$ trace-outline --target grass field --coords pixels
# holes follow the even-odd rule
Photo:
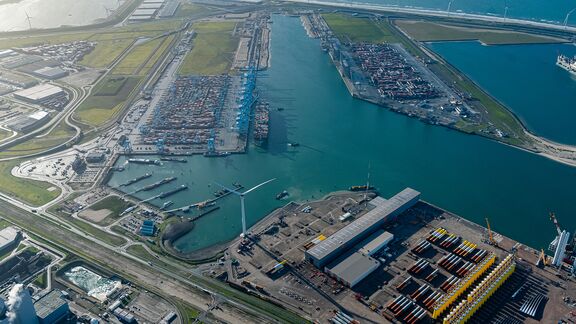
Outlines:
[[[197,4],[190,3],[186,2],[183,2],[179,7],[175,15],[175,17],[188,17],[191,15],[199,14],[200,13],[208,13],[214,11],[214,9],[212,8]]]
[[[483,43],[489,45],[518,44],[543,43],[548,43],[561,42],[562,40],[554,38],[517,32],[509,31],[470,28],[440,24],[422,21],[397,21],[396,25],[414,39],[420,41],[451,41],[474,40],[478,40]]]
[[[74,118],[85,124],[95,127],[100,126],[112,118],[120,109],[130,94],[138,84],[141,78],[131,76],[125,77],[125,80],[119,89],[115,89],[120,81],[118,76],[108,76],[99,82],[92,95],[86,99],[74,113]],[[112,88],[116,94],[110,95]]]
[[[322,16],[337,37],[344,42],[368,42],[373,43],[394,42],[397,40],[392,33],[384,29],[378,27],[376,23],[366,18],[361,18],[353,17],[343,14],[331,13],[329,14],[323,14]]]
[[[11,131],[7,131],[3,129],[0,129],[0,141],[1,141],[7,138],[12,135],[12,132]]]
[[[157,259],[146,250],[143,246],[139,245],[131,245],[125,250],[129,253],[141,259],[146,261],[157,262]]]
[[[47,273],[45,272],[43,272],[35,278],[33,282],[34,282],[34,284],[43,289],[46,288],[47,284]]]
[[[239,41],[238,37],[231,35],[235,27],[235,22],[203,22],[194,24],[193,28],[197,33],[192,51],[188,53],[180,69],[179,73],[185,75],[193,74],[202,75],[212,75],[223,74],[228,72],[232,63]]]
[[[112,72],[113,74],[120,75],[145,75],[162,55],[170,43],[174,36],[172,34],[170,37],[166,37],[155,39],[139,45],[133,48],[128,55],[125,56],[115,67]]]
[[[107,226],[116,220],[122,212],[131,206],[133,206],[133,204],[124,200],[117,196],[109,196],[94,204],[87,208],[96,211],[106,209],[112,212],[102,221],[98,223],[101,225]]]
[[[38,153],[66,142],[75,135],[75,130],[63,121],[61,121],[50,133],[42,137],[34,137],[23,142],[0,152],[0,157],[11,157]]]
[[[50,183],[18,178],[11,175],[11,169],[23,161],[15,160],[13,161],[0,162],[0,191],[9,196],[33,206],[40,206],[45,204],[56,198],[60,195],[61,190],[58,188],[55,190],[49,191],[48,189],[54,187]]]

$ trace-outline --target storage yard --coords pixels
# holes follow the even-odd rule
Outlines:
[[[372,192],[336,192],[319,201],[300,204],[291,203],[271,214],[251,229],[248,241],[237,240],[231,245],[226,263],[214,271],[213,275],[227,280],[232,286],[305,313],[312,318],[333,323],[374,322],[422,323],[440,322],[447,323],[473,322],[516,323],[556,322],[559,318],[570,319],[575,305],[576,285],[569,273],[571,266],[565,264],[559,268],[543,264],[547,258],[530,248],[501,235],[419,200],[420,193],[409,188],[388,199],[377,196]],[[571,251],[573,244],[563,240],[561,234],[556,246]]]
[[[386,36],[382,42],[361,38],[352,40],[350,37],[336,36],[321,14],[306,15],[302,20],[310,37],[321,39],[323,50],[328,53],[339,72],[352,96],[386,107],[400,113],[419,118],[428,123],[454,127],[459,121],[474,125],[480,123],[481,115],[467,103],[467,95],[459,92],[450,85],[441,80],[429,69],[428,65],[436,62],[415,57],[407,51],[403,44],[391,35]],[[502,132],[497,132],[500,137],[508,135]],[[383,30],[380,34],[385,34]]]

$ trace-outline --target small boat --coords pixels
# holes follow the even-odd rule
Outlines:
[[[277,194],[276,197],[277,200],[280,200],[288,196],[290,194],[285,190],[283,191],[282,192]]]
[[[374,188],[373,186],[361,185],[359,186],[353,186],[349,187],[349,191],[357,192],[358,191],[373,190]]]
[[[281,107],[279,107],[278,106],[277,111],[282,111],[285,109]]]
[[[294,143],[288,143],[288,146],[293,147],[297,147],[301,145],[297,142],[292,142]]]
[[[168,201],[164,203],[161,209],[163,210],[172,205],[173,205],[173,201]]]

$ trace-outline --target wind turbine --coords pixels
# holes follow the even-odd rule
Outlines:
[[[257,185],[243,192],[240,192],[217,183],[216,184],[221,187],[240,197],[241,206],[242,226],[242,232],[241,237],[244,238],[246,237],[246,228],[245,207],[245,195],[253,191],[262,186],[275,180],[277,179],[275,178],[268,180]]]
[[[31,18],[26,10],[24,10],[26,15],[26,18],[28,22],[29,28],[31,31],[32,27],[31,22]]]

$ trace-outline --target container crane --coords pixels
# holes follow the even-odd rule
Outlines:
[[[489,238],[489,244],[493,245],[494,246],[498,246],[498,243],[494,240],[492,231],[491,230],[490,224],[488,218],[485,218],[487,226]]]

